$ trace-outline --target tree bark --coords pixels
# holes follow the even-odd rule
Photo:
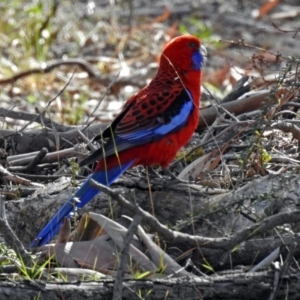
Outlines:
[[[162,299],[175,300],[183,299],[188,300],[196,300],[200,299],[211,300],[247,300],[268,299],[273,290],[274,278],[274,272],[259,272],[250,274],[233,271],[231,274],[201,278],[156,279],[154,280],[138,280],[140,281],[126,280],[123,283],[123,300],[133,300],[137,299],[160,300]],[[97,299],[108,300],[112,299],[112,295],[114,282],[112,279],[106,279],[99,281],[79,282],[73,282],[47,283],[39,281],[34,282],[26,280],[11,282],[4,281],[0,282],[0,298],[12,300],[41,299],[45,300],[66,299],[71,299],[75,300],[84,299]],[[300,285],[298,280],[299,272],[292,277],[283,279],[277,289],[276,299],[285,299],[294,300],[299,299]]]

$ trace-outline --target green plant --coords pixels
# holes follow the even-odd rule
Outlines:
[[[200,21],[198,18],[194,17],[190,17],[185,23],[181,23],[179,26],[179,31],[183,34],[187,33],[191,33],[199,38],[206,44],[214,44],[215,48],[220,46],[219,37],[213,33],[213,29],[211,25],[208,23]]]
[[[74,161],[76,160],[72,159],[70,160],[71,172],[71,185],[73,186],[77,186],[78,184],[77,179],[76,181],[76,176],[79,170],[79,165]]]
[[[32,299],[34,300],[38,300],[42,299],[41,296],[41,292],[37,292],[39,293]]]
[[[140,289],[138,289],[137,293],[136,291],[137,296],[141,299],[146,299],[146,297],[148,297],[152,292],[152,290],[143,291]]]
[[[62,115],[64,123],[71,124],[69,125],[78,124],[78,122],[80,122],[84,113],[84,109],[86,102],[88,99],[88,95],[86,91],[82,91],[79,93],[75,94],[66,90],[65,90],[63,94],[62,99],[65,104],[62,109]]]
[[[27,50],[28,48],[35,56],[39,60],[43,61],[47,56],[48,50],[54,39],[57,33],[53,30],[52,23],[54,17],[58,6],[57,1],[53,1],[49,8],[49,2],[46,6],[46,2],[42,1],[36,1],[31,4],[26,6],[25,7],[25,12],[27,16],[28,20],[25,28],[26,32],[21,30],[20,33],[21,40]],[[45,9],[50,11],[48,15],[45,15]]]
[[[137,272],[136,270],[133,274],[133,278],[137,280],[145,279],[145,278],[149,277],[150,274],[151,276],[151,272],[149,271],[141,272],[137,270]]]
[[[19,63],[21,58],[21,62],[27,61],[26,58],[34,58],[38,60],[44,61],[48,54],[49,47],[55,40],[58,30],[53,28],[53,20],[57,11],[58,3],[57,1],[48,2],[42,1],[33,1],[24,5],[23,1],[17,0],[9,2],[9,5],[3,7],[1,13],[0,28],[1,26],[1,36],[4,37],[0,43],[1,48],[6,46],[10,54],[10,58],[17,63]]]
[[[18,260],[19,258],[19,263],[17,264],[20,274],[29,280],[39,279],[43,276],[45,268],[50,262],[52,258],[53,257],[49,257],[42,265],[37,264],[39,263],[35,261],[34,263],[32,260],[32,265],[28,267],[21,256],[19,254]]]
[[[5,257],[6,257],[11,260],[14,261],[17,259],[16,253],[11,249],[7,248],[7,247],[4,243],[0,243],[0,256]],[[6,263],[4,262],[6,261],[2,262],[2,265]]]
[[[208,261],[203,257],[204,263],[202,265],[203,267],[212,272],[214,272],[214,270],[212,266],[213,265],[210,265]]]

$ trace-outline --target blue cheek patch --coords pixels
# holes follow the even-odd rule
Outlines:
[[[204,57],[203,57],[202,53],[197,51],[193,53],[192,58],[194,70],[200,70],[202,67],[204,61]]]

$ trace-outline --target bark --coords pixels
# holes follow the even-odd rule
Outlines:
[[[123,282],[123,300],[131,300],[140,299],[159,300],[163,299],[174,300],[182,299],[189,300],[196,300],[201,299],[210,300],[247,300],[268,299],[271,294],[274,287],[274,272],[259,272],[251,274],[243,273],[233,270],[231,274],[201,278],[158,279],[154,280],[126,281]],[[99,281],[81,282],[80,281],[74,282],[48,283],[37,281],[34,282],[26,280],[11,282],[0,281],[0,298],[14,300],[22,299],[23,300],[36,298],[45,300],[66,299],[94,299],[111,300],[112,296],[114,281],[109,279]],[[297,277],[299,272],[289,278],[285,278],[281,281],[276,294],[276,299],[287,299],[294,300],[299,299],[300,285]]]

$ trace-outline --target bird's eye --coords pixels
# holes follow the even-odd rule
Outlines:
[[[189,47],[193,48],[197,48],[197,46],[195,42],[190,42],[189,45]]]

